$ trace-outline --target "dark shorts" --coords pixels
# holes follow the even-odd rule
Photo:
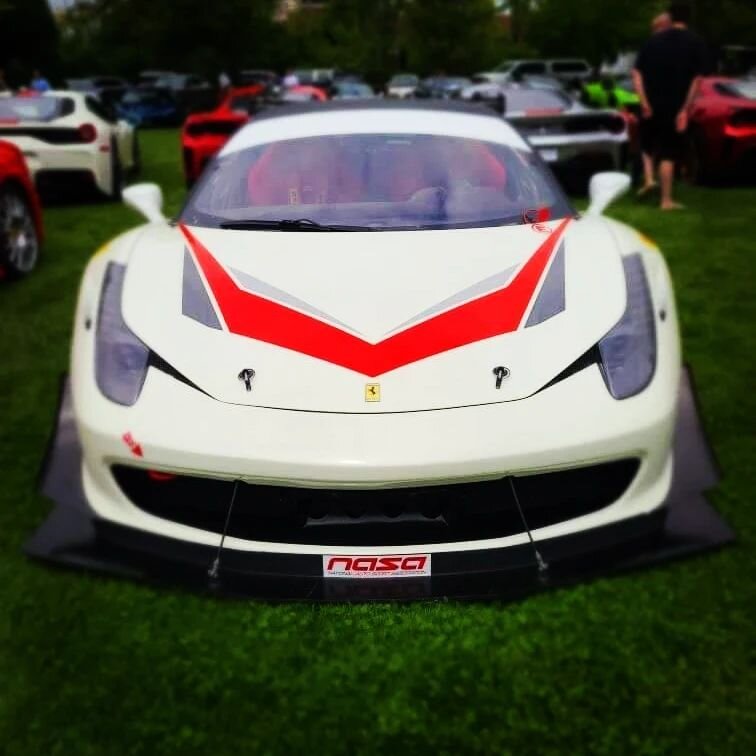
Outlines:
[[[644,153],[653,155],[657,160],[679,160],[683,152],[685,134],[677,131],[675,123],[676,119],[676,113],[654,113],[649,119],[642,118],[640,122],[640,128],[639,132],[641,149]]]

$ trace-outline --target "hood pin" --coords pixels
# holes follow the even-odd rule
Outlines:
[[[250,392],[252,389],[252,381],[255,375],[255,370],[250,368],[242,369],[238,375],[238,380],[243,381],[247,392]]]
[[[495,388],[500,390],[503,380],[510,376],[510,371],[508,368],[501,366],[497,366],[492,371],[496,378]]]

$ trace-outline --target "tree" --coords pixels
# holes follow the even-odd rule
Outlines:
[[[505,45],[505,33],[498,21],[492,0],[414,0],[406,6],[401,34],[403,46],[407,53],[408,67],[425,75],[441,70],[451,73],[468,74],[491,67],[502,58]]]
[[[629,49],[637,49],[641,41],[648,37],[651,18],[663,9],[664,4],[656,0],[557,0],[543,0],[531,11],[529,27],[529,40],[544,56],[564,56],[585,58],[595,65],[599,65],[603,60],[613,59],[618,52]]]
[[[401,14],[407,0],[371,0],[370,4],[361,0],[331,0],[322,12],[303,10],[293,15],[287,23],[289,64],[318,67],[334,67],[361,72],[369,80],[380,84],[401,65],[400,41],[398,37]]]
[[[206,0],[173,0],[166,2],[151,0],[95,0],[79,4],[68,20],[64,33],[66,49],[71,66],[78,67],[86,64],[108,72],[132,75],[145,68],[187,70],[210,75],[219,71],[265,65],[275,54],[274,46],[279,38],[272,18],[276,0],[223,0],[209,7]]]
[[[0,67],[6,69],[8,81],[11,85],[16,86],[27,83],[33,70],[40,69],[50,76],[56,75],[58,66],[58,30],[47,0],[0,0]]]

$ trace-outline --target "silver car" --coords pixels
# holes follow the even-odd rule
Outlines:
[[[494,84],[481,84],[466,88],[461,95],[465,100],[489,102],[498,108],[502,107],[506,120],[516,127],[537,151],[543,160],[549,164],[568,190],[581,192],[586,189],[588,180],[593,173],[605,170],[622,170],[628,158],[629,140],[626,116],[618,111],[609,109],[589,109],[563,91],[516,84],[501,86]]]

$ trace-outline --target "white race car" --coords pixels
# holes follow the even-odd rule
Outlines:
[[[113,199],[120,198],[124,173],[138,168],[138,145],[133,127],[126,121],[117,119],[107,106],[90,94],[70,91],[53,91],[42,94],[28,92],[17,95],[0,94],[0,138],[16,144],[23,153],[38,189],[44,192],[51,190],[67,191],[76,187],[93,188]]]
[[[73,415],[81,444],[82,505],[113,544],[202,566],[218,579],[234,575],[304,581],[305,593],[356,585],[361,578],[486,578],[521,563],[546,571],[563,557],[598,551],[661,529],[673,472],[673,436],[681,375],[681,356],[674,296],[666,263],[656,246],[640,233],[601,214],[630,181],[621,173],[596,174],[589,209],[582,218],[573,210],[547,168],[512,127],[483,106],[386,102],[303,105],[263,112],[234,136],[206,171],[175,223],[163,219],[159,187],[143,184],[126,189],[124,198],[150,221],[110,242],[87,266],[76,311],[70,382]]]

